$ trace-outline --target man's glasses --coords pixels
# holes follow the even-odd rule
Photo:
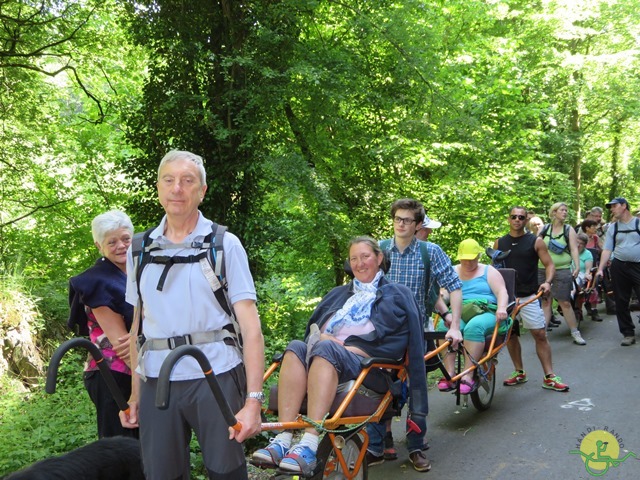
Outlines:
[[[515,219],[521,220],[521,221],[526,219],[526,216],[524,215],[510,215],[511,220],[517,220]]]
[[[416,220],[413,218],[406,218],[395,216],[394,218],[394,222],[399,225],[400,224],[409,225],[415,222]]]

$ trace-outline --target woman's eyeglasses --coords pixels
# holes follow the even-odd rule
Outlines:
[[[517,219],[521,221],[526,219],[526,216],[524,215],[510,215],[510,218],[513,220]]]

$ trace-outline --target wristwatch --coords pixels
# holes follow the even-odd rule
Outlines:
[[[263,392],[261,391],[259,392],[248,392],[246,396],[246,399],[253,399],[258,401],[262,404],[264,404],[265,400],[265,396]]]

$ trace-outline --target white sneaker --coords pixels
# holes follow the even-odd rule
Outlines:
[[[580,332],[578,331],[576,331],[571,333],[574,343],[578,344],[579,345],[586,345],[587,343],[582,337]]]

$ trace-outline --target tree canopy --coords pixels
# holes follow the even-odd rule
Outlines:
[[[89,232],[91,218],[108,208],[125,208],[140,229],[158,223],[161,213],[154,191],[157,162],[170,148],[188,149],[205,157],[209,189],[202,211],[237,233],[246,245],[259,290],[262,317],[281,336],[297,334],[315,298],[344,280],[342,269],[347,240],[356,234],[390,237],[389,205],[398,197],[417,197],[444,226],[431,238],[452,253],[460,240],[471,236],[487,246],[506,230],[505,216],[511,205],[523,205],[543,214],[556,200],[571,203],[573,221],[581,218],[585,209],[622,194],[638,207],[639,59],[637,3],[629,0],[532,1],[425,0],[271,0],[267,1],[195,0],[24,1],[4,0],[0,2],[0,107],[2,114],[0,169],[0,250],[4,274],[18,270],[38,288],[45,284],[64,298],[67,277],[88,265],[95,254]]]

